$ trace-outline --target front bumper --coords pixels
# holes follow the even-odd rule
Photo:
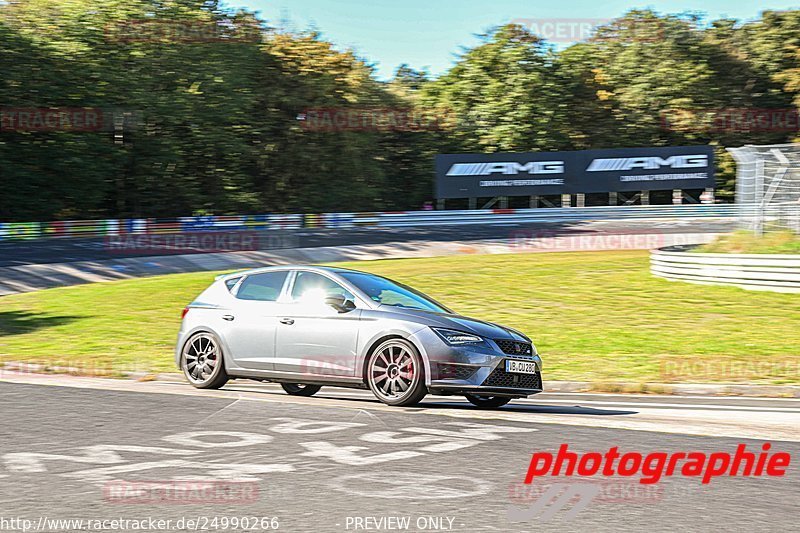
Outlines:
[[[448,345],[430,330],[423,330],[416,333],[416,344],[425,348],[428,364],[428,388],[431,394],[442,395],[459,395],[470,394],[515,397],[524,397],[542,392],[542,361],[538,354],[528,356],[504,354],[496,343],[490,340],[486,344],[457,346]],[[538,370],[536,374],[521,374],[505,372],[505,361],[510,359],[534,362]]]
[[[498,396],[523,397],[542,392],[543,388],[540,362],[536,361],[539,371],[535,374],[523,374],[509,373],[505,371],[505,361],[506,357],[502,357],[495,367],[479,368],[471,378],[465,380],[453,379],[446,379],[430,380],[429,390],[432,394],[447,395],[455,395],[472,394]]]

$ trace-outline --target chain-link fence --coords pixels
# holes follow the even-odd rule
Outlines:
[[[751,145],[727,149],[737,162],[736,202],[741,208],[739,218],[741,226],[751,230],[760,235],[766,231],[791,230],[800,235],[800,144],[755,146]]]

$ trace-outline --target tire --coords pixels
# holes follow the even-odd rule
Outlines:
[[[403,339],[395,338],[386,341],[379,345],[369,356],[366,371],[366,381],[372,391],[379,400],[388,405],[397,406],[409,406],[419,403],[426,395],[428,391],[425,383],[425,369],[421,357],[413,344]]]
[[[482,396],[467,394],[465,396],[468,401],[479,408],[494,409],[505,405],[510,402],[512,398],[499,396]]]
[[[229,381],[224,365],[224,359],[221,344],[215,335],[207,332],[199,332],[192,335],[184,345],[181,357],[181,368],[190,384],[199,389],[219,389]],[[202,366],[198,370],[198,364]]]
[[[312,396],[318,392],[322,387],[317,385],[306,384],[286,383],[281,383],[281,387],[284,389],[287,394],[294,396],[301,396],[308,397]]]

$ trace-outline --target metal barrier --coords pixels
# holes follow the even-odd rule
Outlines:
[[[711,218],[732,219],[755,216],[755,207],[730,204],[713,205],[679,205],[513,209],[420,211],[359,213],[295,214],[267,214],[255,215],[182,217],[171,219],[142,218],[138,219],[9,223],[0,223],[0,241],[24,239],[90,237],[132,234],[162,234],[201,231],[279,230],[309,228],[398,227],[481,224],[515,224],[535,222],[577,222],[584,221],[689,218]],[[772,216],[778,216],[777,210]]]
[[[704,284],[731,285],[750,290],[761,290],[779,292],[800,293],[800,255],[747,254],[699,253],[686,251],[692,247],[682,246],[655,249],[651,253],[651,274],[667,279]]]

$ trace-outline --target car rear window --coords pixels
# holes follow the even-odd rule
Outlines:
[[[284,283],[289,271],[277,271],[275,272],[267,272],[259,274],[250,275],[246,277],[240,286],[236,295],[240,299],[246,300],[269,301],[276,301],[280,295]]]

